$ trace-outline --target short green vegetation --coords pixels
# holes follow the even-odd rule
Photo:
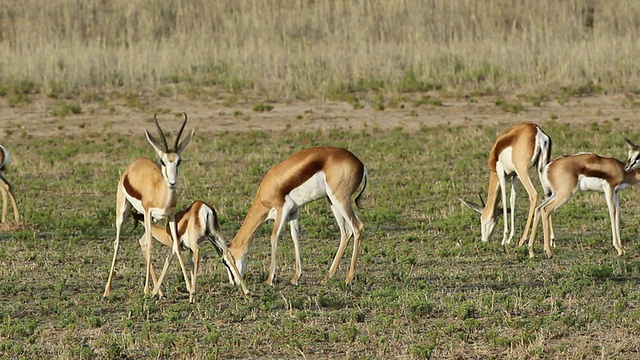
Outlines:
[[[196,304],[190,305],[175,261],[165,282],[166,300],[143,296],[144,261],[137,241],[143,229],[125,223],[112,294],[105,301],[101,298],[113,250],[115,189],[121,172],[135,157],[154,156],[144,137],[104,133],[78,137],[20,139],[19,135],[6,137],[3,145],[12,150],[12,167],[7,176],[13,183],[25,224],[0,233],[0,356],[4,358],[177,358],[181,359],[330,357],[353,358],[634,358],[638,347],[640,274],[638,231],[640,197],[635,189],[622,191],[622,240],[628,255],[619,258],[611,245],[609,220],[603,195],[581,193],[554,214],[558,246],[553,259],[529,259],[527,250],[512,244],[502,248],[497,238],[487,243],[480,243],[479,217],[457,201],[487,191],[485,163],[490,141],[507,126],[486,127],[472,125],[461,127],[422,127],[419,131],[387,130],[289,132],[197,133],[181,164],[179,208],[199,198],[216,207],[228,241],[240,225],[263,174],[274,164],[305,146],[326,145],[347,146],[365,162],[371,174],[363,209],[358,212],[366,227],[356,279],[351,287],[343,284],[351,246],[333,281],[320,285],[338,246],[339,232],[326,202],[319,201],[301,209],[303,275],[297,288],[287,283],[293,272],[293,248],[286,230],[281,238],[278,257],[278,283],[273,289],[265,284],[269,258],[268,223],[251,247],[246,281],[253,295],[245,299],[239,290],[226,285],[226,274],[213,248],[204,244]],[[598,123],[598,137],[591,127],[572,127],[551,122],[540,124],[554,140],[554,155],[586,149],[619,158],[626,156],[621,137],[638,138],[633,129],[620,129],[615,122]],[[525,219],[526,197],[520,188],[517,227],[520,231]],[[168,250],[155,245],[154,261],[157,270]]]

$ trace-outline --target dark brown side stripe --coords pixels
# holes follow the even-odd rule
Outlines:
[[[123,185],[127,194],[128,194],[136,199],[141,200],[142,195],[141,194],[141,193],[130,184],[129,178],[130,177],[126,176],[123,181]]]

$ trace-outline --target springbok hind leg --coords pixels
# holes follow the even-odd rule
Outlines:
[[[298,212],[296,209],[289,217],[290,231],[294,247],[295,263],[295,271],[293,276],[290,282],[294,285],[298,285],[298,281],[302,273],[301,257],[299,243],[299,226]]]
[[[335,205],[331,205],[331,209],[338,225],[340,230],[340,242],[339,247],[328,273],[321,283],[326,283],[335,273],[343,256],[349,241],[351,234],[351,229],[347,230],[348,225],[344,217],[340,211]]]
[[[528,195],[529,201],[529,209],[527,217],[527,221],[525,227],[524,227],[522,236],[519,242],[519,246],[523,245],[529,236],[529,232],[531,228],[537,203],[538,194],[532,182],[527,173],[527,169],[519,169],[517,172],[521,182],[525,189]],[[512,218],[514,215],[514,209],[512,209]],[[521,177],[519,174],[524,172]]]

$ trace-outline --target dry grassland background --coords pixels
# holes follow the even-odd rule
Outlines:
[[[396,91],[417,91],[443,89],[456,93],[523,90],[532,91],[554,91],[561,87],[594,84],[610,91],[633,88],[639,83],[640,3],[632,0],[545,0],[365,1],[300,0],[234,1],[127,0],[47,1],[27,0],[20,2],[0,1],[0,78],[4,81],[33,81],[46,92],[75,91],[96,88],[151,88],[159,91],[165,85],[215,86],[221,91],[256,94],[271,100],[330,99],[346,91],[369,90]]]

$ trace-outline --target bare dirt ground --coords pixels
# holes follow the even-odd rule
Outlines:
[[[388,108],[381,111],[368,106],[358,110],[348,103],[332,102],[322,103],[314,102],[274,103],[272,111],[258,112],[251,110],[255,102],[238,103],[231,107],[224,106],[222,100],[200,101],[177,98],[155,97],[146,97],[141,107],[126,107],[124,99],[109,100],[108,106],[97,103],[82,104],[82,112],[64,117],[54,116],[50,113],[58,101],[42,95],[31,96],[29,104],[12,108],[8,106],[6,99],[0,99],[0,133],[6,136],[13,134],[41,137],[52,137],[66,135],[79,135],[104,132],[126,135],[135,135],[151,123],[155,111],[160,112],[159,119],[170,118],[183,111],[189,115],[189,124],[202,132],[269,130],[303,131],[338,128],[359,130],[366,127],[377,127],[381,129],[401,127],[409,131],[415,130],[423,126],[447,125],[506,124],[520,122],[533,122],[540,123],[552,119],[558,122],[574,124],[590,124],[608,120],[620,126],[629,126],[636,123],[638,108],[631,94],[616,94],[590,97],[575,97],[562,104],[555,101],[544,102],[540,107],[514,98],[525,106],[525,110],[517,114],[506,112],[496,105],[494,97],[479,97],[472,101],[463,98],[441,99],[444,106],[422,106],[416,109],[409,102],[402,108]]]

